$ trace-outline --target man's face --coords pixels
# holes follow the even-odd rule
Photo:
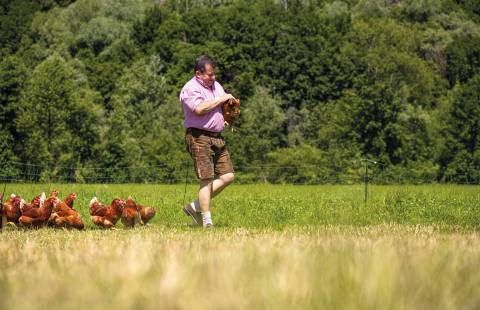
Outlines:
[[[203,73],[200,71],[196,71],[196,76],[203,82],[205,86],[210,87],[214,84],[215,80],[215,68],[210,65],[211,64],[206,64],[205,67],[205,69]]]

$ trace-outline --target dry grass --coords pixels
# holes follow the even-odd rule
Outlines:
[[[174,228],[156,224],[148,227],[110,231],[90,230],[83,232],[44,229],[39,231],[10,230],[0,234],[0,309],[84,308],[103,309],[156,309],[161,308],[190,309],[301,308],[360,309],[480,309],[480,233],[473,231],[446,234],[433,226],[405,226],[396,224],[361,227],[343,226],[307,226],[300,228],[287,228],[281,231],[219,228],[209,231],[186,228]]]

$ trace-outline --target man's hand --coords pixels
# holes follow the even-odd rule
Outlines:
[[[224,102],[229,100],[231,99],[235,99],[233,95],[229,94],[225,94],[224,96],[220,97],[221,98],[221,102],[219,103],[224,103]]]

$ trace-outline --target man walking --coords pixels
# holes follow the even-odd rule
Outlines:
[[[226,94],[223,88],[215,79],[215,72],[216,66],[213,60],[205,55],[197,57],[195,64],[195,76],[183,86],[179,99],[184,111],[186,134],[185,138],[187,149],[193,160],[196,174],[200,181],[200,187],[198,195],[198,199],[185,206],[183,210],[187,216],[191,216],[195,223],[206,228],[212,227],[213,223],[210,209],[211,199],[217,195],[234,180],[233,167],[225,143],[221,133],[224,129],[224,119],[222,111],[222,103],[235,98],[230,94]]]

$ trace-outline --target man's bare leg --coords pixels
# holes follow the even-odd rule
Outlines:
[[[211,199],[213,195],[213,179],[206,179],[204,180],[200,180],[199,199],[198,199],[202,217],[202,223],[204,228],[207,228],[213,226],[210,210],[210,205]]]
[[[203,205],[208,205],[208,212],[210,208],[210,202],[212,198],[216,196],[225,189],[228,185],[232,183],[234,179],[234,173],[228,173],[223,175],[222,175],[217,179],[212,182],[211,180],[207,180],[212,183],[212,190],[209,194],[209,199],[208,203],[204,202]],[[202,189],[207,185],[205,183],[202,187],[202,181],[200,183],[199,199],[192,202],[194,209],[198,212],[204,211],[201,201],[206,197],[207,191]],[[205,193],[202,192],[205,191]]]
[[[200,187],[198,196],[198,200],[200,208],[201,209],[196,211],[206,212],[210,210],[210,202],[213,195],[213,183],[212,179],[203,179],[205,180],[200,180]]]

